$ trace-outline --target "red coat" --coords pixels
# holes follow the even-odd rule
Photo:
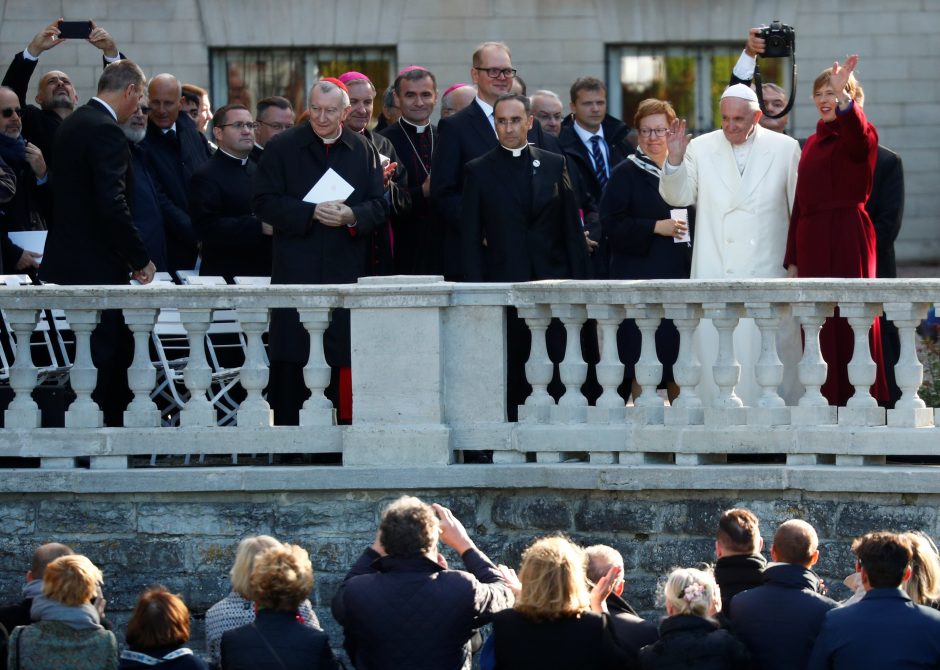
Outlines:
[[[806,141],[800,160],[795,202],[791,217],[784,265],[797,265],[799,277],[872,278],[876,276],[876,241],[874,228],[865,208],[870,192],[878,145],[877,131],[867,120],[861,108],[853,104],[829,123],[819,120],[815,134]],[[853,331],[843,318],[828,319],[820,335],[823,356],[829,365],[829,374],[822,391],[831,404],[844,405],[855,389],[849,384],[846,366],[851,359],[854,347]],[[871,393],[880,401],[887,398],[878,320],[874,319],[870,337],[872,357],[878,366],[878,374]]]

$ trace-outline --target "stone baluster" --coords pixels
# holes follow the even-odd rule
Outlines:
[[[213,426],[217,423],[215,406],[207,397],[212,381],[212,371],[207,360],[205,348],[205,337],[212,320],[212,310],[207,308],[187,309],[180,309],[180,319],[186,331],[189,347],[189,357],[183,373],[184,383],[191,397],[180,411],[180,425],[184,427],[198,427]]]
[[[598,381],[603,390],[594,407],[587,408],[589,420],[606,423],[612,420],[623,420],[625,404],[617,389],[623,381],[625,365],[620,361],[617,342],[617,333],[620,325],[625,317],[624,307],[613,305],[587,305],[587,317],[596,320],[599,326],[601,343],[600,360],[596,367]]]
[[[746,423],[746,413],[741,400],[735,393],[735,387],[740,379],[741,367],[735,356],[734,347],[734,332],[743,314],[743,309],[741,305],[730,303],[707,303],[703,305],[705,316],[711,320],[718,333],[718,350],[716,360],[712,367],[714,380],[719,390],[714,401],[714,406],[705,408],[705,425],[738,425]]]
[[[65,428],[98,428],[103,426],[103,413],[91,397],[97,383],[98,372],[92,360],[90,339],[92,332],[99,322],[100,314],[98,310],[68,309],[66,315],[75,337],[75,357],[70,374],[70,384],[77,397],[65,413]]]
[[[157,313],[156,309],[124,309],[124,320],[134,337],[134,357],[128,372],[128,384],[135,396],[124,414],[124,427],[160,427],[160,414],[158,406],[151,398],[151,394],[156,384],[157,373],[150,356],[150,340]]]
[[[4,414],[4,426],[9,429],[27,429],[38,428],[41,423],[41,414],[38,406],[32,397],[32,393],[37,384],[38,378],[37,368],[33,365],[30,339],[37,322],[37,309],[6,309],[7,320],[16,337],[16,349],[14,362],[10,367],[9,376],[10,386],[14,392],[14,397]]]
[[[894,408],[887,411],[887,422],[889,426],[906,427],[923,427],[933,425],[933,412],[918,395],[918,391],[923,382],[923,367],[917,356],[915,344],[916,328],[925,317],[930,306],[926,303],[886,303],[885,308],[886,315],[898,329],[901,349],[898,362],[895,366],[895,374],[896,382],[902,394]]]
[[[880,407],[870,392],[870,386],[876,381],[877,367],[871,355],[869,341],[869,335],[873,322],[882,312],[881,305],[874,303],[840,303],[839,307],[840,315],[846,318],[854,333],[854,346],[853,355],[847,367],[849,380],[855,389],[853,396],[848,399],[846,407],[839,408],[838,419],[840,425],[867,426],[885,425],[885,408]]]
[[[336,424],[336,412],[331,401],[323,395],[330,382],[331,372],[324,355],[324,333],[330,323],[331,315],[331,308],[300,308],[298,312],[300,321],[307,330],[310,340],[310,348],[307,362],[303,371],[304,381],[311,393],[300,411],[299,423],[303,426],[319,425],[320,426]]]
[[[586,416],[587,400],[580,389],[586,380],[588,366],[581,353],[581,330],[586,318],[586,309],[584,305],[568,304],[552,304],[551,308],[553,316],[560,319],[566,330],[566,344],[564,360],[559,364],[559,376],[565,387],[565,392],[558,402],[558,406],[552,409],[552,420],[556,422],[585,422]]]
[[[643,423],[662,424],[665,402],[656,391],[662,379],[663,367],[657,356],[655,336],[663,316],[663,309],[660,305],[644,304],[626,307],[627,317],[634,320],[641,334],[641,351],[635,367],[635,379],[640,388],[640,396],[634,400],[634,416]]]
[[[258,308],[238,307],[237,312],[238,319],[247,341],[245,360],[240,371],[239,380],[246,393],[246,397],[241,403],[237,411],[237,426],[241,428],[252,427],[269,427],[273,425],[273,413],[269,404],[262,395],[262,391],[268,385],[269,371],[266,361],[262,336],[268,325],[268,309],[263,307]]]
[[[831,406],[821,392],[821,387],[825,382],[828,370],[828,363],[822,357],[819,338],[825,319],[833,315],[834,303],[793,303],[792,308],[793,314],[799,319],[803,332],[804,347],[802,357],[798,365],[799,380],[805,390],[796,407],[791,408],[791,424],[796,425],[812,426],[819,425],[831,425],[837,423],[837,408]],[[788,456],[787,464],[816,464],[816,459],[814,455],[803,456]]]
[[[676,383],[680,388],[680,395],[664,413],[664,420],[667,425],[695,425],[702,424],[704,420],[704,410],[702,400],[697,396],[696,388],[701,379],[701,366],[694,349],[694,335],[703,313],[701,306],[693,304],[665,304],[664,314],[666,318],[672,319],[680,335],[680,345],[677,360],[673,367],[673,376]]]
[[[554,367],[548,355],[546,343],[546,333],[551,320],[551,313],[547,305],[518,306],[518,315],[524,319],[531,333],[531,344],[529,356],[525,366],[526,377],[533,390],[526,400],[523,407],[519,408],[519,420],[530,422],[547,422],[555,402],[546,390],[552,378]]]
[[[784,378],[784,367],[777,353],[777,333],[783,318],[789,315],[788,306],[769,303],[746,303],[745,308],[748,316],[754,320],[761,334],[761,352],[755,366],[755,378],[762,391],[756,407],[748,408],[748,423],[754,425],[785,425],[790,423],[790,412],[777,390]]]

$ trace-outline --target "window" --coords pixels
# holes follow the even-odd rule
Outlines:
[[[742,48],[740,44],[722,45],[632,45],[608,47],[609,109],[630,125],[639,102],[650,97],[670,100],[679,116],[687,120],[690,131],[697,134],[710,131],[720,127],[719,99],[729,80]],[[789,92],[790,59],[761,59],[760,66],[763,83],[777,83]]]
[[[213,50],[210,55],[212,78],[212,94],[214,105],[219,108],[223,102],[243,104],[253,110],[258,100],[271,95],[283,96],[289,100],[298,114],[306,108],[306,97],[312,84],[321,77],[334,76],[353,70],[367,75],[377,89],[373,114],[376,118],[381,109],[381,100],[387,86],[392,82],[396,57],[394,48],[335,48],[313,49],[278,48],[265,49],[231,48]]]

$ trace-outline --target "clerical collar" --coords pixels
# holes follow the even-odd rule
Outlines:
[[[330,145],[336,142],[341,137],[343,130],[341,126],[337,135],[331,139],[323,138],[318,135],[316,136],[326,145]]]
[[[415,124],[409,121],[402,116],[399,118],[399,122],[406,124],[414,129],[417,134],[423,134],[430,126],[430,120],[425,125],[421,126]]]
[[[504,145],[500,144],[501,148],[515,158],[520,157],[528,146],[528,144],[522,146],[518,148],[509,148]]]
[[[247,162],[249,157],[241,158],[230,153],[219,147],[218,151],[225,155],[233,160],[238,161],[243,167]]]

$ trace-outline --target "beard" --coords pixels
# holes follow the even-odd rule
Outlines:
[[[47,108],[51,110],[62,109],[74,110],[75,104],[72,98],[68,97],[66,93],[62,95],[54,96],[50,102]]]
[[[145,138],[147,129],[146,126],[142,128],[134,128],[127,124],[123,124],[121,128],[126,137],[133,144],[137,144]]]

